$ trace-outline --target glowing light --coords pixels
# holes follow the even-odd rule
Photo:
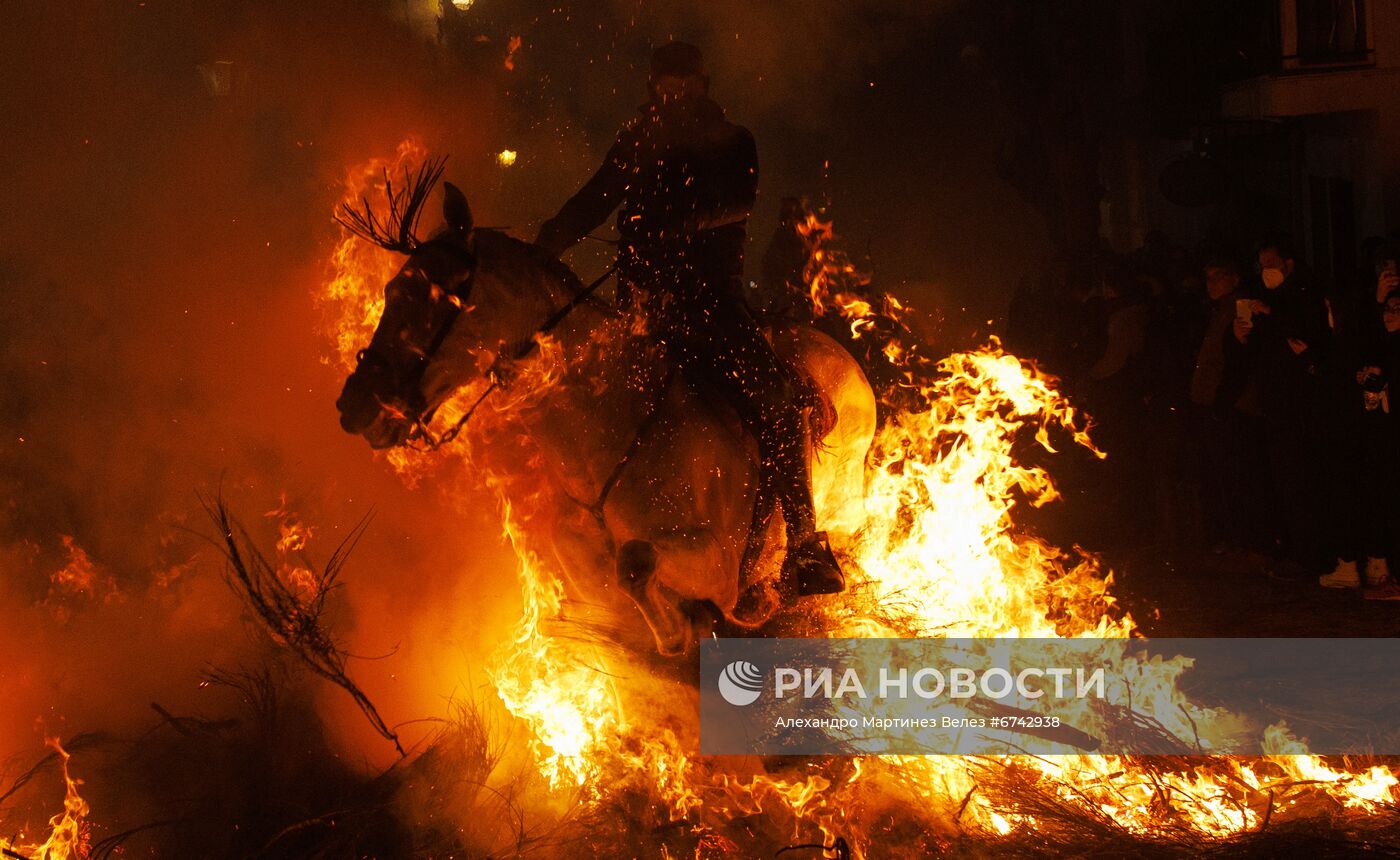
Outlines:
[[[452,0],[452,4],[458,11],[465,11],[471,8],[474,4],[475,0]]]
[[[79,794],[78,787],[83,782],[72,777],[69,770],[70,755],[55,738],[50,738],[45,742],[58,754],[65,787],[64,809],[49,820],[50,833],[44,842],[35,844],[8,841],[0,837],[0,852],[9,857],[26,857],[38,860],[76,860],[89,856],[90,841],[89,826],[86,818],[90,810],[88,804]]]
[[[518,36],[512,36],[509,40],[507,50],[507,54],[503,62],[504,68],[508,71],[513,71],[515,68],[515,56],[522,44],[522,37]]]
[[[509,167],[515,164],[517,159],[517,152],[510,149],[503,149],[496,156],[497,163],[503,167]]]
[[[840,835],[864,858],[896,806],[911,816],[911,832],[956,839],[969,832],[992,838],[1033,831],[1045,823],[1014,797],[1033,797],[1145,837],[1168,835],[1223,840],[1273,823],[1331,815],[1338,807],[1363,816],[1396,802],[1397,774],[1385,766],[1317,758],[1283,726],[1246,726],[1234,716],[1193,706],[1175,686],[1185,668],[1180,660],[1144,665],[1137,696],[1153,700],[1152,713],[1182,713],[1182,725],[1166,727],[1183,738],[1197,734],[1203,748],[1241,728],[1263,734],[1269,755],[1249,758],[1219,755],[1162,762],[1129,756],[863,757],[804,769],[757,771],[730,760],[697,756],[691,704],[671,686],[659,695],[648,662],[576,634],[556,635],[570,608],[564,581],[551,555],[538,550],[533,539],[557,524],[549,489],[511,460],[471,446],[519,439],[515,434],[484,434],[480,444],[465,437],[448,450],[389,458],[409,479],[427,474],[448,483],[466,473],[500,492],[505,536],[516,551],[524,612],[514,633],[487,666],[504,706],[529,729],[536,766],[549,785],[589,803],[616,797],[646,798],[673,821],[716,835],[736,820],[830,844]],[[1017,459],[1032,437],[1047,452],[1058,437],[1092,450],[1086,422],[1049,376],[993,344],[943,359],[932,383],[906,376],[927,406],[890,417],[870,452],[863,518],[830,537],[852,580],[848,592],[805,607],[811,636],[1132,637],[1139,627],[1112,597],[1112,577],[1092,555],[1063,550],[1029,534],[1013,520],[1019,505],[1043,506],[1059,496],[1048,472]],[[393,260],[347,236],[337,249],[322,301],[333,317],[338,359],[347,370],[377,322]],[[813,307],[838,311],[858,334],[906,310],[890,297],[872,295],[858,268],[831,243],[831,224],[810,217],[802,232],[814,257],[804,276]],[[407,140],[394,158],[372,160],[348,172],[346,198],[357,199],[384,167],[422,156]],[[894,341],[883,348],[893,365],[908,361],[909,349]],[[496,160],[507,167],[517,154],[505,149]],[[471,466],[450,475],[453,457]],[[448,403],[441,411],[445,421],[460,407]]]

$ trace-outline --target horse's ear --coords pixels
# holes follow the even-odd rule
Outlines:
[[[472,213],[464,193],[450,182],[444,182],[444,192],[443,213],[446,224],[452,229],[465,235],[471,231],[473,227]]]

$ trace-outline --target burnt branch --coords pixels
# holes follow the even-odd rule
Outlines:
[[[125,842],[138,834],[182,823],[180,819],[167,819],[146,823],[109,836],[96,843],[92,846],[88,855],[88,860],[107,860],[124,852],[123,847]]]
[[[327,597],[337,580],[349,555],[368,525],[368,516],[352,528],[319,573],[310,594],[292,587],[258,549],[245,530],[234,520],[221,498],[204,502],[206,511],[219,529],[219,545],[229,564],[226,578],[254,614],[273,641],[293,654],[314,673],[342,688],[351,697],[377,733],[394,744],[401,757],[408,756],[396,733],[383,719],[372,702],[347,674],[346,663],[349,656],[334,640],[323,620]]]
[[[444,172],[446,156],[427,160],[411,173],[408,168],[404,168],[403,185],[396,187],[387,168],[383,172],[387,210],[382,219],[368,199],[362,195],[359,207],[343,204],[338,206],[334,216],[336,222],[359,238],[388,250],[404,254],[410,254],[420,243],[415,233],[424,203]]]
[[[0,794],[0,805],[8,800],[40,773],[44,771],[47,767],[60,761],[60,755],[56,750],[47,754],[14,781],[9,788]],[[101,732],[90,732],[76,735],[60,744],[69,754],[97,747],[114,741],[113,737]]]

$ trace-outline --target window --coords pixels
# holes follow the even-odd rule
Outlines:
[[[1332,63],[1363,60],[1367,54],[1366,12],[1365,0],[1296,0],[1297,52],[1300,63]]]

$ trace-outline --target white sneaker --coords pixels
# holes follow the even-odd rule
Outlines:
[[[1379,586],[1369,587],[1363,590],[1363,595],[1366,600],[1400,601],[1400,585],[1393,580],[1388,580]]]
[[[1374,587],[1384,584],[1390,577],[1387,560],[1383,558],[1372,557],[1367,559],[1364,577],[1367,587]]]
[[[1319,584],[1324,587],[1331,588],[1354,588],[1360,585],[1360,578],[1355,561],[1343,561],[1339,560],[1335,569],[1331,573],[1319,576]]]

